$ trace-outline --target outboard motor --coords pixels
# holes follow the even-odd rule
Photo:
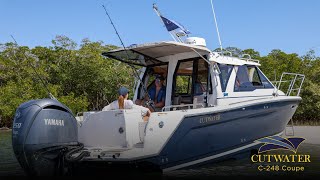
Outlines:
[[[67,107],[56,100],[48,99],[43,99],[39,100],[31,100],[20,105],[16,111],[14,119],[12,134],[12,144],[15,155],[19,163],[28,175],[54,175],[61,174],[61,165],[64,160],[63,154],[69,147],[78,145],[77,122],[71,111]]]

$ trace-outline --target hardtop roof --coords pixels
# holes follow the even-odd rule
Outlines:
[[[199,46],[187,44],[179,42],[169,41],[164,41],[160,42],[147,43],[138,45],[135,44],[125,48],[121,48],[102,53],[102,55],[111,58],[119,60],[126,63],[142,66],[155,66],[165,64],[167,63],[166,57],[178,54],[189,53],[201,54],[202,55],[208,54],[212,54],[212,57],[208,60],[215,62],[224,64],[239,65],[244,65],[244,64],[261,66],[261,65],[253,60],[234,57],[230,57],[222,55],[216,52],[212,52],[206,47]],[[188,57],[184,58],[188,60]]]
[[[102,53],[102,55],[119,60],[124,62],[143,66],[156,65],[164,63],[164,57],[182,53],[194,52],[194,50],[201,54],[207,54],[211,52],[208,48],[204,47],[191,45],[183,43],[171,41],[161,42],[149,43],[138,45],[132,45],[126,48],[121,48]]]

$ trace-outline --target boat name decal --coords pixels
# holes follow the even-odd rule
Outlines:
[[[210,122],[220,120],[220,114],[218,114],[211,116],[201,117],[199,121],[200,123],[201,124]]]
[[[56,119],[44,119],[45,123],[45,125],[62,126],[64,126],[64,120]]]

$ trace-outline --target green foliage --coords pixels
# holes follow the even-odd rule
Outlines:
[[[319,120],[320,102],[320,84],[314,83],[309,80],[307,80],[304,85],[305,88],[303,90],[301,94],[302,100],[302,101],[295,115],[296,119],[307,121],[315,121]]]
[[[80,112],[83,112],[87,110],[89,103],[87,97],[83,95],[77,96],[72,92],[65,96],[61,96],[59,97],[59,101],[64,104],[72,110],[74,114],[75,115]]]
[[[125,86],[131,89],[133,85],[133,71],[124,64],[101,56],[101,53],[115,48],[115,46],[109,45],[103,45],[103,42],[92,42],[88,39],[84,39],[79,47],[76,43],[67,37],[63,36],[58,36],[52,41],[53,47],[37,47],[30,49],[27,47],[19,47],[13,43],[0,44],[0,126],[11,126],[13,117],[16,109],[22,103],[34,99],[48,98],[48,93],[43,84],[44,83],[52,94],[61,102],[70,108],[75,113],[91,110],[100,110],[107,104],[117,98],[117,89],[121,86]],[[37,73],[33,70],[36,69]]]
[[[260,53],[256,51],[253,49],[246,49],[242,51],[242,54],[249,54],[250,55],[252,59],[259,59],[260,57]]]
[[[176,93],[181,94],[190,94],[191,92],[191,87],[190,83],[191,79],[191,76],[177,76],[176,83]]]

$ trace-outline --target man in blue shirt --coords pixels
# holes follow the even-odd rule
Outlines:
[[[150,98],[154,103],[155,111],[160,111],[163,106],[164,108],[165,103],[166,91],[166,87],[163,85],[164,81],[164,77],[159,75],[157,75],[155,80],[155,84],[149,89],[148,93],[150,97]],[[149,100],[149,98],[147,95],[143,100],[139,101],[136,102],[136,104],[144,105],[145,100]],[[153,108],[149,107],[148,108],[152,111],[154,111]]]

